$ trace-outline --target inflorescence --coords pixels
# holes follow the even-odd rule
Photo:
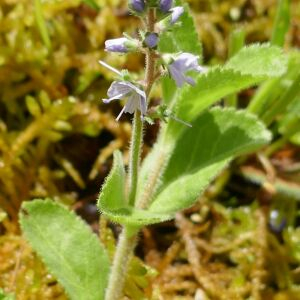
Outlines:
[[[140,18],[144,19],[151,8],[155,15],[154,31],[140,30],[138,38],[134,38],[125,34],[122,38],[110,39],[105,42],[105,50],[109,52],[114,52],[122,54],[132,52],[138,52],[145,53],[151,50],[156,60],[155,67],[156,71],[155,82],[162,76],[167,75],[173,79],[178,87],[182,87],[186,83],[194,86],[195,82],[191,76],[186,74],[191,71],[204,72],[205,68],[200,66],[198,62],[199,57],[190,53],[165,53],[161,54],[159,51],[159,42],[164,32],[171,30],[180,23],[180,19],[184,12],[184,8],[180,6],[173,7],[173,0],[129,0],[129,7],[132,13]],[[133,113],[139,109],[142,120],[147,115],[146,121],[152,118],[147,112],[148,109],[147,104],[146,84],[141,84],[135,81],[127,70],[119,71],[102,61],[99,63],[118,75],[118,79],[112,83],[108,91],[108,99],[103,99],[104,103],[108,103],[112,101],[127,98],[127,102],[116,119],[118,121],[123,113]]]

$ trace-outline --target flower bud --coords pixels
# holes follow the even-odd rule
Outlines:
[[[184,12],[184,8],[180,6],[172,8],[169,11],[170,14],[165,18],[158,23],[157,23],[156,27],[158,31],[162,32],[167,30],[178,21],[181,16]]]
[[[144,45],[147,47],[152,49],[157,47],[158,41],[159,41],[159,37],[157,33],[146,33],[146,35],[144,41]]]
[[[129,5],[131,9],[138,13],[142,13],[145,9],[145,1],[143,0],[130,0],[129,3],[130,3]]]
[[[184,8],[180,6],[176,7],[175,6],[172,10],[171,8],[171,19],[170,21],[171,25],[172,25],[178,21],[178,20],[184,12]]]
[[[168,11],[171,9],[173,2],[173,0],[160,0],[159,3],[159,9],[164,13],[170,12]]]
[[[105,42],[105,50],[110,52],[114,52],[125,53],[135,51],[137,50],[139,45],[137,40],[131,39],[133,40],[124,37],[122,38],[113,39],[107,40]]]

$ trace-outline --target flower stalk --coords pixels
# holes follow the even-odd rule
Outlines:
[[[129,262],[133,255],[133,252],[137,242],[136,236],[130,237],[127,228],[125,227],[120,235],[114,258],[113,264],[110,275],[108,285],[105,296],[105,300],[117,300],[121,299],[122,293],[126,278]]]
[[[160,0],[159,2],[139,0],[131,0],[129,6],[135,14],[141,17],[145,28],[141,32],[139,40],[134,39],[127,35],[123,38],[108,40],[105,45],[107,51],[113,52],[126,53],[130,51],[139,51],[145,54],[145,75],[142,88],[140,82],[135,82],[128,72],[124,70],[120,72],[100,60],[100,64],[118,75],[118,80],[113,82],[107,92],[108,98],[103,100],[105,104],[115,100],[126,98],[127,102],[116,119],[118,121],[124,113],[134,113],[132,132],[130,147],[130,156],[128,178],[128,193],[127,202],[130,208],[147,209],[149,206],[153,192],[157,185],[157,179],[161,173],[165,165],[168,158],[167,152],[171,149],[163,149],[150,175],[148,182],[145,184],[143,193],[139,199],[136,198],[137,192],[141,152],[143,141],[143,125],[144,121],[151,120],[151,109],[148,111],[148,101],[152,87],[156,80],[163,74],[161,70],[162,65],[167,70],[170,77],[174,80],[178,87],[182,87],[185,83],[194,84],[194,80],[187,73],[191,71],[200,72],[204,70],[198,65],[198,57],[189,53],[181,53],[166,55],[166,59],[159,53],[158,46],[160,35],[163,31],[168,29],[176,23],[184,11],[183,7],[173,7],[173,1],[165,0]],[[109,280],[108,287],[106,291],[105,300],[117,300],[121,299],[129,263],[136,245],[139,228],[126,225],[120,235]],[[162,120],[167,117],[175,120],[189,126],[190,125],[178,119],[169,112],[168,109],[161,106]],[[161,17],[163,13],[164,19],[157,23],[157,19]]]
[[[138,174],[140,162],[140,155],[142,143],[143,133],[143,123],[141,119],[141,115],[139,111],[136,111],[134,115],[132,134],[130,151],[129,172],[129,182],[130,186],[129,193],[129,204],[130,206],[134,206],[135,202],[137,187],[138,178]]]
[[[121,298],[124,285],[129,264],[133,254],[137,241],[137,233],[132,235],[132,232],[129,227],[124,227],[119,239],[109,280],[108,287],[106,291],[105,300],[118,300]],[[136,204],[136,195],[140,162],[140,155],[143,139],[143,122],[141,118],[141,113],[137,110],[135,111],[132,132],[132,137],[130,151],[129,174],[129,204],[132,205]],[[156,67],[156,56],[152,49],[147,49],[145,59],[146,63],[145,78],[144,80],[145,84],[145,92],[147,99],[149,96],[155,79]],[[147,16],[147,31],[152,32],[154,29],[156,19],[155,14],[155,9],[149,8]]]

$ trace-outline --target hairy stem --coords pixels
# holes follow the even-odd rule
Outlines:
[[[129,263],[137,242],[137,233],[133,234],[136,230],[128,227],[124,227],[119,239],[110,276],[107,291],[106,289],[105,300],[118,300],[122,298],[122,293],[124,286]],[[143,122],[142,123],[140,112],[136,112],[134,118],[130,153],[129,172],[129,202],[131,205],[135,205],[140,159],[140,152],[142,144]],[[145,81],[145,90],[147,97],[149,96],[155,79],[155,70],[156,72],[155,63],[156,58],[153,51],[147,48],[145,62],[146,60]],[[147,31],[151,32],[154,31],[154,27],[156,19],[155,10],[151,8],[148,12],[147,19]]]
[[[131,258],[133,254],[133,251],[136,245],[136,240],[137,242],[136,236],[129,238],[126,226],[123,231],[119,237],[118,245],[117,246],[117,250],[114,257],[113,265],[111,270],[109,282],[108,287],[106,291],[105,300],[117,300],[121,299],[123,289],[125,282],[128,266]]]
[[[143,123],[141,119],[141,115],[139,111],[136,111],[134,116],[132,134],[130,151],[129,174],[130,185],[129,196],[129,203],[132,207],[133,206],[135,202],[137,188],[138,174],[139,167],[140,161],[140,152],[142,143],[143,127]]]

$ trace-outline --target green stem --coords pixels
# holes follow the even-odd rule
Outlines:
[[[125,227],[119,237],[119,240],[114,258],[113,267],[112,265],[108,286],[106,291],[105,300],[117,300],[121,299],[127,271],[130,260],[133,254],[133,251],[136,245],[137,241],[136,236],[130,237],[129,238],[128,229]]]
[[[129,226],[125,226],[119,238],[119,241],[117,246],[113,264],[111,271],[107,291],[106,289],[105,300],[118,300],[122,298],[122,293],[124,286],[127,272],[130,261],[133,255],[133,252],[137,243],[137,236],[138,230]],[[129,173],[129,204],[133,206],[136,204],[136,195],[138,179],[138,175],[140,160],[140,154],[143,138],[143,124],[140,112],[136,112],[134,117],[130,152]],[[148,49],[146,53],[145,87],[145,91],[148,99],[155,79],[155,56],[152,50]],[[154,29],[154,25],[156,20],[155,9],[150,8],[148,11],[147,20],[147,31],[152,32]]]
[[[140,160],[140,152],[142,141],[143,125],[143,121],[142,123],[140,112],[136,111],[134,116],[132,134],[131,144],[130,151],[129,175],[130,184],[129,197],[129,205],[133,206],[135,202],[137,186],[138,177],[138,173]]]
[[[279,91],[281,90],[280,87],[280,79],[276,78],[277,79],[271,79],[264,83],[258,90],[248,106],[247,110],[250,112],[259,116],[261,115],[268,103],[270,99],[274,99],[276,97],[274,91],[278,91],[277,89],[279,86]]]
[[[298,74],[298,75],[295,79],[292,84],[289,88],[281,97],[281,98],[276,101],[273,105],[273,106],[268,109],[261,117],[261,118],[267,126],[269,126],[277,116],[278,114],[283,113],[287,110],[286,109],[291,102],[300,94],[300,74]]]
[[[236,29],[230,34],[229,39],[229,46],[228,57],[230,58],[234,56],[244,45],[245,43],[245,30],[243,29]],[[238,95],[236,94],[231,94],[233,95],[229,95],[225,100],[226,105],[229,106],[237,107],[238,105]]]

